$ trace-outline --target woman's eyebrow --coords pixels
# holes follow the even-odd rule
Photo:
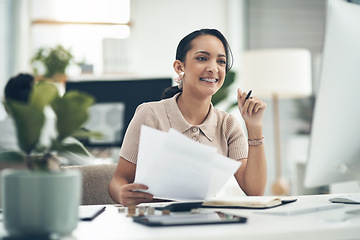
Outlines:
[[[209,55],[210,57],[211,54],[209,52],[205,51],[197,51],[197,53],[196,51],[194,55],[198,54],[202,54]],[[222,57],[226,58],[226,55],[222,54],[219,54],[218,57]]]
[[[194,55],[199,54],[211,55],[210,54],[210,53],[206,51],[197,51],[197,53],[196,51]]]

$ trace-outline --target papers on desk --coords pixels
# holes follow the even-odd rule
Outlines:
[[[262,209],[271,208],[277,206],[284,204],[283,203],[282,199],[278,197],[255,197],[247,196],[245,197],[237,197],[219,198],[215,198],[204,201],[202,205],[204,207],[210,207],[223,208],[221,207],[230,208],[243,208],[258,209]]]
[[[214,196],[225,184],[241,165],[241,162],[231,159],[217,153],[217,149],[194,141],[173,129],[166,133],[149,127],[143,126],[141,132],[136,173],[134,182],[144,184],[150,188],[146,191],[151,193],[157,198],[180,200],[202,200]]]

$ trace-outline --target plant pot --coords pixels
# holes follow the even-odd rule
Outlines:
[[[64,235],[68,235],[77,227],[78,221],[78,211],[81,200],[81,190],[82,182],[81,173],[78,171],[43,172],[37,171],[4,169],[1,174],[1,200],[3,211],[3,219],[5,227],[10,236],[25,236],[34,235],[38,236],[55,234]]]

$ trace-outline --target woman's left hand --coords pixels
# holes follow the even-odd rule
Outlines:
[[[247,95],[247,92],[242,92],[242,90],[238,88],[238,97],[237,95],[238,102],[238,106],[241,114],[247,126],[262,126],[262,123],[264,114],[266,107],[266,103],[264,102],[260,99],[256,97],[253,97],[246,100],[245,99]]]

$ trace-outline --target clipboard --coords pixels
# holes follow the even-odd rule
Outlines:
[[[158,227],[175,226],[194,225],[217,224],[242,224],[247,222],[247,219],[248,218],[232,214],[225,213],[218,211],[214,211],[216,212],[211,212],[195,214],[181,214],[159,215],[141,216],[133,217],[133,221],[137,223],[151,227]]]

